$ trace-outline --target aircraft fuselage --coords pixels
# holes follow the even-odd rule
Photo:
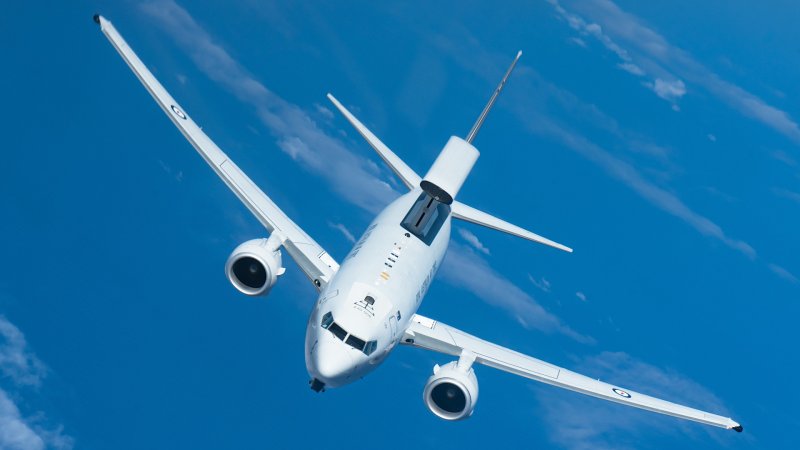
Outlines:
[[[322,291],[310,315],[305,337],[305,359],[308,372],[312,378],[312,385],[317,391],[323,387],[338,387],[360,379],[381,363],[401,339],[410,319],[416,312],[442,262],[449,242],[451,222],[449,213],[439,224],[429,244],[403,226],[415,209],[424,208],[423,191],[416,189],[396,199],[376,217],[345,259],[333,278]],[[410,227],[425,220],[425,216],[411,219]]]

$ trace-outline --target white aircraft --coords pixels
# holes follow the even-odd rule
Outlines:
[[[465,220],[571,253],[571,249],[454,200],[480,153],[471,143],[520,56],[519,52],[465,140],[453,135],[424,177],[420,177],[330,94],[330,100],[410,190],[390,204],[376,217],[340,265],[289,217],[235,165],[189,116],[155,78],[108,20],[96,14],[93,19],[170,119],[218,175],[270,233],[269,238],[250,240],[238,246],[227,260],[225,271],[234,287],[247,296],[266,296],[283,273],[281,247],[297,264],[320,294],[308,321],[305,340],[305,359],[313,391],[343,386],[362,378],[378,366],[398,344],[436,351],[458,358],[442,366],[436,364],[423,392],[424,401],[432,413],[445,420],[465,419],[473,413],[479,393],[474,363],[481,364],[552,385],[618,403],[742,432],[742,426],[732,419],[658,399],[596,380],[480,339],[455,328],[416,313],[442,261],[449,242],[452,218]]]

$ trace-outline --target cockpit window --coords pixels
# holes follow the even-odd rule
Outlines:
[[[346,335],[347,337],[347,332],[341,327],[337,324],[333,323],[329,326],[328,330],[334,334],[335,336],[341,340],[345,340]]]
[[[331,324],[333,321],[332,313],[328,311],[323,317],[321,323],[321,327],[324,329],[328,329]]]
[[[322,316],[321,327],[328,330],[338,338],[343,341],[348,345],[364,353],[369,356],[377,349],[377,341],[374,340],[367,342],[355,336],[350,334],[342,327],[333,321],[333,317],[331,311]]]
[[[403,227],[428,245],[430,245],[438,233],[450,213],[450,206],[444,203],[439,202],[427,193],[423,192],[418,198],[401,223]]]
[[[352,335],[349,335],[346,341],[346,345],[347,344],[358,350],[363,351],[365,346],[365,341],[359,338]]]
[[[377,342],[378,341],[375,340],[367,342],[363,350],[364,353],[369,356],[370,355],[376,350],[377,346]]]

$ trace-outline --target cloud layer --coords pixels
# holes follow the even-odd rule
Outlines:
[[[40,450],[46,448],[71,449],[74,441],[68,436],[64,435],[60,426],[52,427],[45,426],[46,418],[40,411],[31,418],[26,418],[12,398],[35,394],[35,390],[40,387],[46,374],[46,367],[29,348],[22,332],[2,315],[0,315],[0,372],[3,381],[10,381],[9,391],[0,387],[0,448],[12,450]]]

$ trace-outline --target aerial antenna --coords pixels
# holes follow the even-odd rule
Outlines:
[[[499,84],[493,93],[487,104],[480,115],[467,136],[466,141],[471,144],[478,132],[490,110],[494,104],[498,96],[522,54],[522,51],[520,50],[513,61]]]

